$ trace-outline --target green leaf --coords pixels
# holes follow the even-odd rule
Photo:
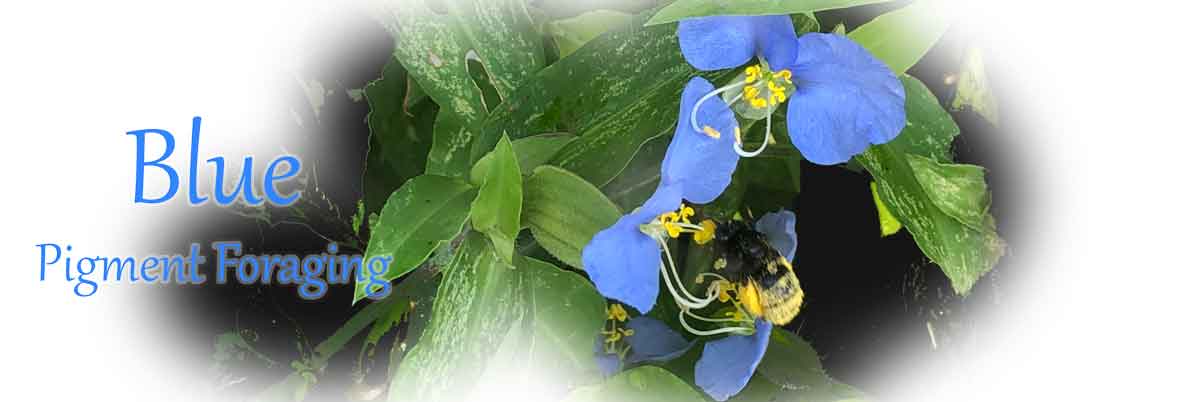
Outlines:
[[[743,389],[728,400],[731,402],[774,402],[778,400],[777,396],[783,391],[782,387],[767,379],[762,374],[754,374]]]
[[[889,236],[898,232],[903,226],[901,222],[893,215],[879,196],[876,182],[872,181],[870,187],[874,203],[877,209],[877,213],[879,218],[881,237]]]
[[[482,155],[493,140],[505,132],[512,138],[519,138],[564,127],[578,138],[559,151],[550,163],[570,170],[598,186],[604,185],[620,172],[645,142],[669,132],[676,120],[680,94],[685,83],[696,73],[682,58],[672,29],[666,27],[642,28],[640,22],[645,20],[644,14],[625,24],[619,24],[573,53],[540,72],[506,102],[483,124],[482,137],[473,155]]]
[[[447,265],[432,311],[432,320],[413,349],[399,364],[392,379],[390,400],[434,401],[473,399],[471,395],[486,395],[497,387],[507,389],[514,378],[527,381],[518,385],[522,391],[551,393],[551,388],[594,382],[599,376],[592,355],[593,342],[604,323],[604,300],[589,282],[581,276],[545,262],[518,255],[512,267],[500,260],[489,242],[473,231],[465,237],[451,263]]]
[[[654,193],[661,178],[661,162],[664,157],[671,138],[663,135],[648,142],[642,146],[622,172],[601,188],[605,195],[624,211],[631,211],[642,204]]]
[[[538,243],[554,257],[573,267],[582,269],[581,255],[582,249],[596,233],[613,224],[621,215],[621,211],[595,187],[581,178],[561,168],[550,166],[542,166],[534,169],[533,173],[524,183],[525,195],[522,219],[524,225],[529,227]]]
[[[889,144],[873,146],[856,158],[872,175],[876,180],[880,197],[888,208],[910,232],[925,255],[938,264],[950,279],[954,290],[960,294],[968,293],[976,281],[994,266],[1004,251],[1005,245],[996,232],[993,219],[986,214],[983,176],[956,164],[944,169],[930,160],[921,161],[923,157],[905,154]],[[976,225],[966,224],[979,216],[981,221]],[[923,186],[922,179],[929,184]]]
[[[616,11],[600,9],[586,12],[574,17],[560,20],[549,23],[547,31],[553,37],[558,48],[560,57],[565,57],[599,35],[605,32],[612,26],[628,23],[634,17],[627,13]]]
[[[529,175],[535,167],[546,164],[553,155],[564,146],[576,138],[568,133],[546,133],[523,138],[512,141],[512,149],[516,154],[522,175]],[[489,152],[475,164],[470,173],[470,182],[477,185],[483,182],[483,177],[491,162],[493,153]]]
[[[594,343],[605,322],[605,300],[588,280],[578,274],[564,270],[550,263],[527,257],[520,258],[524,290],[526,294],[525,304],[532,318],[530,323],[531,349],[524,354],[539,371],[566,374],[573,378],[599,377],[594,355]]]
[[[411,179],[390,196],[379,217],[379,221],[372,226],[372,232],[364,257],[364,263],[374,257],[392,257],[392,261],[380,279],[389,281],[399,277],[415,268],[443,243],[451,239],[459,233],[466,222],[475,190],[465,182],[440,176],[424,175]],[[354,303],[366,296],[366,280],[356,283]]]
[[[977,47],[972,46],[967,49],[958,77],[954,99],[951,104],[951,108],[956,111],[964,110],[968,107],[985,118],[994,125],[999,125],[999,110],[998,103],[993,94],[986,74],[981,50]]]
[[[909,154],[920,155],[941,162],[952,162],[951,144],[960,131],[950,114],[941,105],[933,93],[919,80],[906,74],[900,74],[899,78],[904,86],[906,96],[905,105],[907,124],[898,136],[890,143],[899,150]]]
[[[920,60],[933,46],[949,27],[949,21],[942,13],[937,2],[925,0],[882,15],[850,32],[847,36],[863,46],[898,74],[906,71]]]
[[[993,230],[988,213],[990,206],[990,194],[987,190],[984,169],[980,166],[961,164],[945,164],[917,155],[906,155],[918,182],[926,193],[931,195],[931,201],[943,212],[963,224],[982,231]]]
[[[506,99],[522,82],[545,65],[542,41],[522,0],[445,0],[445,13],[434,12],[425,2],[389,4],[377,13],[382,24],[395,40],[394,57],[401,62],[426,95],[440,106],[434,145],[429,156],[437,161],[428,163],[427,173],[465,178],[473,158],[467,153],[475,139],[475,127],[487,114],[483,91],[471,75],[470,62],[477,62],[485,69],[487,86],[493,88],[501,100]]]
[[[470,123],[465,123],[450,111],[442,109],[437,114],[433,129],[433,139],[426,163],[425,173],[461,179],[466,179],[469,171],[467,168],[470,164],[468,150],[474,138],[474,133],[468,128]]]
[[[663,8],[648,21],[645,25],[655,25],[678,21],[682,19],[718,15],[760,15],[805,14],[825,10],[845,8],[882,2],[887,0],[757,0],[753,1],[737,0],[677,0]]]
[[[516,235],[520,228],[520,218],[522,203],[522,178],[516,155],[508,138],[503,136],[493,152],[493,157],[476,198],[472,203],[470,216],[474,229],[487,234],[492,241],[495,248],[506,262],[511,263]]]
[[[800,390],[814,388],[827,387],[829,380],[821,365],[818,353],[806,342],[798,336],[781,327],[774,327],[770,335],[768,351],[755,371],[770,381],[787,389],[796,389]]]
[[[465,237],[452,262],[445,268],[433,309],[431,322],[422,334],[418,343],[399,365],[390,385],[389,401],[447,401],[460,399],[463,392],[474,387],[489,360],[514,324],[523,318],[519,291],[520,272],[508,266],[498,257],[487,240],[472,232]]]
[[[564,400],[568,402],[607,401],[640,402],[656,402],[663,401],[682,402],[691,401],[700,402],[708,400],[690,385],[664,369],[653,366],[642,366],[634,369],[624,371],[598,385],[594,386],[581,388],[570,394]]]
[[[428,103],[416,105],[415,116],[408,113],[403,101],[406,90],[413,89],[400,62],[393,60],[384,67],[381,77],[364,88],[370,110],[367,120],[371,133],[363,177],[364,207],[364,217],[380,210],[390,194],[411,178],[422,174],[432,141],[433,115],[434,106]]]
[[[374,355],[377,344],[386,334],[403,323],[408,323],[404,332],[404,339],[415,342],[422,332],[428,321],[428,312],[435,298],[439,280],[436,270],[428,268],[415,271],[407,278],[393,289],[393,293],[384,302],[372,304],[369,308],[384,307],[388,311],[378,316],[364,339],[359,359],[360,367],[364,356],[369,360]],[[399,354],[390,354],[388,359],[398,359],[390,363],[398,362],[405,349],[397,347]]]

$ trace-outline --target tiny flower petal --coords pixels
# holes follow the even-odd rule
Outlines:
[[[662,183],[669,186],[680,185],[683,198],[693,203],[703,204],[710,202],[720,195],[730,183],[739,157],[733,149],[737,124],[732,111],[718,96],[711,97],[699,106],[696,115],[698,125],[719,134],[713,135],[696,131],[691,124],[692,111],[699,100],[714,89],[713,85],[703,78],[695,77],[685,86],[681,99],[679,118],[675,133],[663,159],[661,171]]]
[[[755,326],[756,330],[755,334],[747,336],[736,335],[709,342],[705,346],[701,357],[695,367],[695,383],[716,401],[724,401],[741,391],[745,387],[765,353],[772,327],[770,323],[764,320],[757,320]]]
[[[906,123],[904,105],[905,93],[902,85],[893,72],[861,46],[844,36],[829,34],[809,33],[796,40],[799,46],[795,63],[789,66],[779,66],[792,71],[796,89],[789,102],[787,117],[788,131],[793,143],[810,162],[825,165],[841,163],[862,152],[871,144],[883,144],[896,137]]]
[[[714,16],[685,19],[679,22],[677,32],[681,50],[688,63],[699,70],[708,71],[737,67],[749,61],[756,55],[762,55],[772,65],[779,63],[787,63],[794,60],[796,52],[795,31],[791,18],[785,15],[769,15],[767,16]]]
[[[794,213],[788,210],[781,210],[778,212],[773,212],[765,214],[756,222],[755,229],[759,232],[765,234],[770,244],[782,255],[790,261],[794,259],[794,256],[797,245],[797,237],[795,231],[795,222],[796,218]]]
[[[659,245],[655,239],[640,231],[639,225],[649,222],[659,215],[677,207],[682,200],[678,187],[660,186],[642,207],[622,217],[613,225],[597,233],[582,251],[582,260],[586,272],[601,294],[608,298],[617,300],[634,307],[644,313],[649,311],[653,306],[658,294],[658,277],[661,258]]]
[[[685,353],[690,348],[691,343],[687,341],[678,333],[659,320],[644,316],[632,318],[626,328],[634,330],[633,334],[625,339],[631,348],[625,362],[629,364],[647,361],[667,361],[675,358]]]
[[[597,337],[594,348],[595,361],[603,376],[606,377],[610,377],[620,371],[621,365],[619,356],[615,354],[606,353],[604,349],[603,339],[601,337]]]

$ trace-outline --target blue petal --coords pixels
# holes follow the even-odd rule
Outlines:
[[[786,15],[770,15],[766,16],[748,17],[754,19],[753,23],[756,30],[756,42],[757,52],[765,58],[773,70],[778,70],[780,66],[788,65],[796,58],[797,46],[795,29],[791,17]]]
[[[659,320],[644,316],[640,316],[631,319],[625,328],[634,330],[633,334],[625,339],[631,347],[630,354],[626,356],[626,361],[630,364],[647,361],[666,361],[671,360],[683,354],[690,348],[691,344],[678,333]]]
[[[594,350],[595,360],[597,365],[604,377],[610,377],[620,371],[621,363],[618,355],[604,352],[604,336],[598,336],[595,343]]]
[[[716,401],[724,401],[741,391],[748,382],[765,353],[772,326],[768,321],[756,320],[756,333],[749,336],[731,336],[707,343],[701,357],[695,367],[695,383]]]
[[[613,225],[597,233],[582,251],[582,260],[586,272],[601,294],[608,298],[615,299],[634,307],[644,313],[652,309],[658,294],[658,275],[661,258],[659,245],[656,240],[640,231],[639,226],[650,221],[660,214],[676,209],[682,203],[678,187],[660,186],[648,201],[635,211],[622,217]]]
[[[862,152],[871,144],[883,144],[895,138],[906,124],[904,106],[905,94],[901,83],[889,68],[856,43],[840,35],[811,33],[802,36],[797,41],[799,48],[795,63],[788,67],[793,73],[796,90],[789,101],[787,121],[790,138],[806,159],[814,163],[825,165],[841,163]]]
[[[730,108],[717,96],[711,97],[702,104],[697,112],[697,122],[700,127],[710,126],[720,133],[719,139],[693,129],[690,120],[693,107],[706,94],[714,90],[713,85],[703,78],[695,77],[685,86],[681,98],[679,118],[675,133],[664,157],[661,170],[662,183],[671,186],[680,186],[683,198],[691,202],[701,204],[710,202],[720,195],[730,183],[739,158],[733,148],[734,134],[737,122]]]
[[[755,229],[759,232],[765,234],[771,245],[782,255],[786,257],[789,261],[793,260],[797,244],[797,237],[795,231],[795,222],[796,218],[793,212],[782,209],[778,212],[767,213],[758,220],[755,225]]]
[[[755,55],[755,31],[749,17],[729,16],[713,16],[680,20],[677,30],[681,51],[686,61],[694,67],[703,71],[726,69],[743,65]]]
[[[763,55],[772,66],[779,64],[786,64],[795,59],[796,48],[794,27],[790,17],[785,15],[771,15],[769,16],[715,16],[686,19],[679,22],[677,33],[682,53],[689,64],[702,71],[720,70],[739,66],[747,62],[756,55]]]

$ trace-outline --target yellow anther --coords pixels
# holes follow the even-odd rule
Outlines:
[[[780,103],[786,100],[787,97],[785,92],[782,90],[772,92],[771,99],[773,103]]]
[[[658,220],[664,225],[673,222],[679,222],[679,217],[677,212],[671,211],[673,212],[668,212],[663,214],[659,216]]]
[[[736,287],[731,283],[727,281],[722,280],[719,284],[718,293],[718,300],[721,302],[728,302],[734,299],[736,294]]]
[[[608,311],[608,319],[623,322],[628,319],[628,315],[625,309],[621,305],[617,304],[610,304]]]
[[[752,99],[750,103],[752,107],[759,109],[765,108],[767,106],[767,102],[766,100],[761,98],[756,98],[758,99]]]
[[[710,126],[705,125],[703,129],[705,134],[710,137],[715,139],[719,139],[721,135],[719,131]]]
[[[743,94],[746,99],[753,99],[758,97],[759,91],[758,87],[752,86],[743,87]]]
[[[679,212],[679,216],[683,223],[691,223],[688,217],[695,216],[695,210],[691,207],[690,207],[685,204],[681,204]]]
[[[780,78],[791,84],[792,73],[788,70],[785,69],[774,73],[773,77],[777,79]]]
[[[680,235],[682,231],[681,227],[673,223],[666,223],[664,226],[666,229],[669,237],[676,238]]]
[[[634,335],[634,331],[635,330],[626,328],[620,330],[625,337],[628,337]]]
[[[719,258],[714,262],[713,266],[714,270],[719,270],[717,271],[724,269],[727,265],[727,260],[724,258]]]
[[[746,77],[745,79],[745,83],[750,84],[757,80],[761,74],[761,67],[755,65],[746,68],[745,73]]]
[[[710,219],[706,219],[699,224],[703,228],[693,235],[693,239],[697,245],[702,245],[712,240],[715,236],[715,232],[716,226],[715,222]]]

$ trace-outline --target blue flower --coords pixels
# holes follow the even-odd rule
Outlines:
[[[738,99],[757,109],[765,109],[769,130],[771,110],[790,97],[787,113],[787,128],[792,142],[809,162],[825,165],[841,163],[862,152],[870,145],[886,143],[897,136],[906,123],[904,107],[905,94],[901,83],[889,68],[852,40],[836,34],[809,33],[797,38],[789,15],[769,16],[718,16],[687,19],[680,22],[677,31],[682,53],[687,61],[697,69],[708,71],[741,66],[757,56],[761,63],[747,68],[745,81],[721,88],[718,92],[741,90]]]
[[[713,85],[701,78],[694,78],[685,87],[682,94],[679,123],[662,163],[660,183],[654,194],[640,207],[619,219],[615,224],[596,234],[584,248],[582,258],[585,270],[602,295],[626,303],[644,313],[652,308],[658,294],[658,275],[661,263],[659,238],[642,230],[642,226],[680,207],[683,200],[695,203],[707,203],[719,196],[730,183],[738,158],[733,149],[737,126],[731,110],[720,102],[710,102],[698,108],[694,107],[705,94],[713,90]],[[686,220],[687,216],[675,216],[683,221],[665,222],[662,227],[671,238],[682,232],[697,231],[699,227]],[[693,110],[697,121],[704,122],[704,128],[699,132],[691,130],[686,122],[693,120]]]
[[[627,315],[621,305],[613,304],[609,309],[609,327],[602,331],[596,345],[596,362],[607,377],[619,372],[623,364],[633,364],[649,361],[669,361],[685,353],[693,345],[665,324],[655,319],[643,316],[630,319],[627,324],[619,324],[625,322]],[[724,401],[741,391],[747,384],[766,352],[772,325],[764,319],[753,320],[754,333],[748,334],[732,335],[705,343],[703,352],[694,369],[696,384],[715,400]],[[755,228],[766,235],[772,246],[792,260],[796,248],[795,217],[793,212],[782,210],[766,214],[756,222]],[[748,327],[729,327],[704,333],[695,332],[686,322],[681,321],[685,328],[697,335],[710,335],[714,333],[736,333],[748,331]],[[749,325],[749,320],[738,325]]]
[[[765,354],[772,325],[764,320],[758,318],[755,322],[755,333],[751,335],[732,335],[706,344],[701,357],[695,367],[696,384],[715,400],[723,401],[736,394],[744,388]],[[772,246],[792,261],[797,244],[795,231],[795,215],[790,211],[782,210],[778,212],[767,213],[758,220],[755,225],[756,230],[766,235]]]

